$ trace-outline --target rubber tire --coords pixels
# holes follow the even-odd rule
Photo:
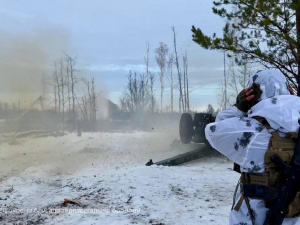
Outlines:
[[[183,113],[181,116],[179,127],[180,138],[182,143],[187,144],[191,143],[194,132],[194,130],[193,125],[194,125],[192,117],[189,113]]]

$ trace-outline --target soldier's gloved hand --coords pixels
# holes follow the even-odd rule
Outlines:
[[[240,110],[244,112],[247,112],[250,108],[256,104],[259,97],[261,96],[262,92],[259,84],[253,83],[254,84],[250,87],[241,91],[238,95],[236,99],[236,103],[235,106]]]

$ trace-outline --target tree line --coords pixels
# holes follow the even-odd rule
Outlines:
[[[95,82],[95,78],[91,77],[90,79],[83,77],[78,77],[77,72],[79,71],[76,67],[76,57],[72,57],[66,54],[63,57],[55,61],[53,66],[54,68],[52,79],[53,89],[53,93],[54,111],[58,113],[61,118],[62,127],[63,131],[66,120],[66,114],[68,115],[67,122],[71,129],[73,130],[77,129],[80,125],[79,121],[88,122],[91,126],[94,125],[97,119],[97,99],[101,92],[97,92]]]
[[[146,50],[146,56],[144,57],[145,65],[145,71],[141,73],[138,73],[134,71],[129,71],[127,85],[120,98],[120,104],[121,108],[124,112],[131,113],[152,112],[157,111],[162,112],[167,111],[172,113],[175,111],[174,102],[174,90],[178,90],[178,108],[179,112],[186,112],[190,111],[190,100],[189,96],[190,92],[189,88],[188,71],[188,62],[187,51],[182,55],[178,52],[176,31],[174,27],[172,27],[173,39],[173,49],[171,52],[168,45],[161,41],[158,46],[154,51],[155,60],[159,69],[158,73],[149,70],[149,61],[150,47],[147,43]],[[166,83],[166,79],[170,88],[170,97],[168,106],[168,110],[164,109],[164,99]],[[160,99],[158,102],[155,97],[155,82],[158,75],[160,88]]]

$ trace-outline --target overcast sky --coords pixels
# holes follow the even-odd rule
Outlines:
[[[0,0],[0,71],[0,97],[13,99],[36,95],[41,90],[35,83],[41,82],[42,74],[51,75],[53,69],[52,65],[55,60],[67,53],[72,56],[77,56],[78,61],[77,66],[79,70],[78,75],[83,74],[95,77],[99,89],[104,90],[108,98],[119,104],[119,98],[125,87],[129,70],[140,72],[144,72],[144,58],[146,54],[146,43],[150,44],[150,67],[152,71],[159,71],[155,61],[154,51],[160,42],[166,43],[172,52],[172,26],[176,28],[179,53],[182,56],[187,51],[189,67],[188,67],[190,86],[192,92],[190,96],[192,109],[203,109],[210,103],[217,108],[217,100],[221,81],[223,77],[223,56],[220,52],[204,50],[192,40],[191,26],[194,25],[201,28],[205,33],[210,35],[214,33],[221,34],[224,21],[212,13],[212,0],[206,0],[109,0],[48,0]],[[164,105],[169,104],[169,89],[168,80],[164,80],[166,83]],[[159,96],[159,78],[157,73],[156,84],[157,100]]]

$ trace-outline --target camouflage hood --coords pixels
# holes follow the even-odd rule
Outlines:
[[[250,79],[248,87],[250,87],[254,82],[261,85],[260,86],[260,87],[262,91],[262,95],[261,96],[258,100],[262,100],[280,95],[290,95],[290,93],[288,89],[288,83],[285,77],[280,71],[274,70],[264,70],[256,73],[251,76]]]

